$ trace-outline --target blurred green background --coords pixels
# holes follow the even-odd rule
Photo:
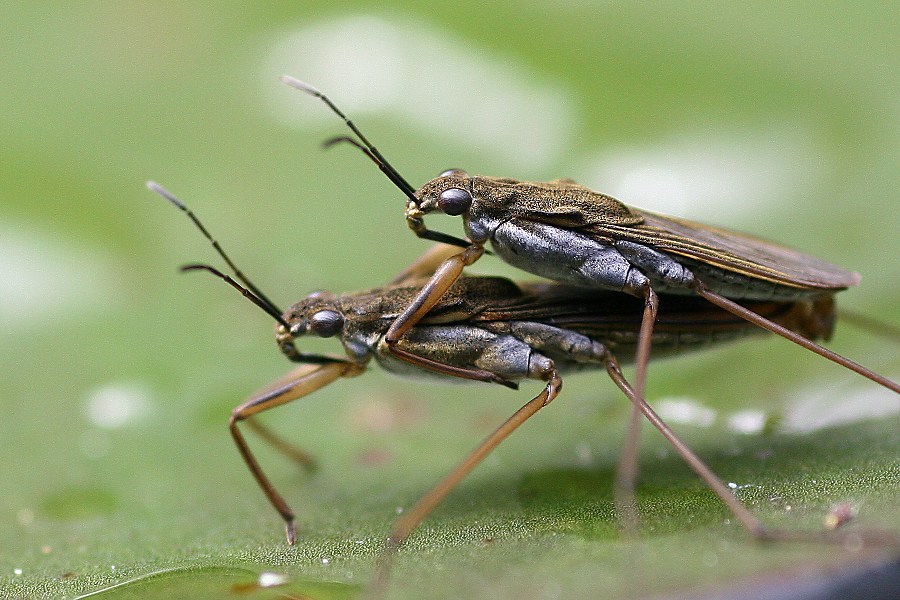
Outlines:
[[[255,282],[283,307],[314,289],[351,290],[380,285],[426,248],[402,222],[403,198],[366,159],[348,147],[322,152],[320,141],[346,131],[324,106],[276,81],[285,72],[326,89],[414,185],[449,167],[536,180],[569,176],[639,207],[715,223],[777,239],[862,273],[863,285],[840,295],[840,306],[898,324],[900,265],[894,257],[900,225],[900,35],[891,3],[794,2],[749,8],[717,2],[447,3],[223,3],[209,7],[175,2],[5,3],[0,24],[0,344],[3,469],[0,484],[0,598],[72,597],[134,580],[104,593],[110,597],[229,597],[265,570],[290,576],[290,597],[341,598],[361,589],[396,509],[410,504],[537,388],[526,384],[519,394],[486,386],[421,385],[372,371],[269,414],[265,421],[315,453],[323,468],[308,477],[251,438],[266,469],[299,514],[300,543],[286,547],[279,523],[234,450],[225,423],[232,407],[290,367],[271,343],[271,320],[213,277],[178,275],[179,264],[218,259],[187,219],[143,187],[155,178],[189,203]],[[627,543],[617,533],[610,485],[628,406],[600,373],[570,378],[561,397],[485,462],[412,538],[398,565],[392,594],[402,596],[528,598],[711,594],[764,581],[792,589],[828,570],[878,563],[882,552],[813,546],[754,546],[655,434],[644,438],[641,539]],[[653,365],[648,393],[689,441],[767,522],[790,528],[815,528],[832,503],[849,499],[859,510],[860,528],[890,527],[898,522],[898,398],[780,340],[764,340]],[[888,375],[900,375],[896,343],[846,325],[830,346]],[[457,221],[433,219],[429,225],[459,234]],[[478,270],[510,273],[486,257]]]

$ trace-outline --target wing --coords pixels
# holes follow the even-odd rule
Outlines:
[[[804,253],[749,235],[685,220],[632,209],[644,219],[640,225],[627,226],[596,224],[587,227],[582,230],[607,239],[632,241],[669,253],[721,268],[725,270],[791,287],[805,289],[838,290],[857,285],[861,279],[859,275]]]
[[[479,176],[472,179],[472,191],[481,209],[491,212],[498,216],[513,215],[522,218],[569,228],[578,228],[597,224],[612,223],[618,226],[638,225],[641,221],[641,215],[616,199],[566,179],[560,179],[548,182],[528,182],[505,178]]]
[[[509,298],[504,302],[486,305],[484,309],[470,317],[470,322],[499,321],[533,321],[551,324],[585,333],[592,331],[614,331],[637,332],[641,325],[643,310],[643,300],[619,292],[547,282],[517,283],[521,296],[515,300]],[[664,329],[677,328],[696,331],[705,327],[715,327],[726,328],[731,326],[748,327],[747,321],[728,312],[710,305],[705,299],[695,296],[673,296],[663,295],[655,327]],[[758,302],[747,304],[765,311],[777,311],[767,306],[787,306],[792,303]]]
[[[801,252],[752,236],[676,218],[659,215],[630,207],[615,199],[568,180],[558,180],[542,183],[524,182],[503,178],[477,177],[472,179],[475,194],[484,209],[585,232],[607,240],[625,240],[638,243],[728,271],[794,288],[814,290],[838,290],[857,285],[860,280],[859,275]]]
[[[641,300],[621,293],[545,282],[518,283],[522,293],[521,299],[504,306],[492,306],[471,317],[470,322],[505,322],[522,320],[539,322],[574,331],[601,341],[636,342],[642,321],[643,304]],[[723,341],[749,333],[765,333],[762,329],[740,317],[712,305],[700,297],[662,294],[654,332],[660,339],[653,342],[677,340],[677,345],[698,347],[710,342]],[[814,301],[804,300],[791,302],[771,301],[747,301],[740,304],[756,313],[812,340],[830,338],[834,321],[834,303],[831,296]]]

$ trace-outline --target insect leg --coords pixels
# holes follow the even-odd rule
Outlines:
[[[606,360],[606,370],[617,386],[622,390],[632,403],[660,432],[675,449],[693,471],[709,486],[750,533],[756,538],[765,538],[767,533],[763,525],[734,495],[721,481],[715,474],[668,426],[653,410],[643,397],[637,395],[635,390],[625,378],[615,357],[609,354]]]
[[[547,382],[544,390],[518,410],[486,439],[436,485],[420,499],[395,522],[386,541],[386,545],[379,556],[376,565],[376,573],[369,591],[371,596],[378,597],[376,591],[384,589],[395,557],[400,547],[410,534],[459,483],[468,474],[505,439],[522,424],[558,396],[562,385],[562,381],[553,363],[547,360],[548,365],[544,367],[544,372],[538,374],[539,378]]]
[[[415,279],[433,276],[440,264],[454,255],[459,254],[459,248],[448,244],[438,243],[432,246],[427,250],[409,266],[391,280],[388,285],[401,285]]]
[[[900,385],[887,378],[813,342],[801,335],[776,324],[714,291],[693,274],[691,270],[665,254],[641,244],[625,241],[617,241],[615,246],[632,264],[638,266],[652,278],[661,280],[666,288],[691,289],[711,303],[767,330],[777,334],[803,347],[861,375],[900,394]]]
[[[900,394],[900,384],[830,350],[788,329],[769,320],[746,308],[714,292],[701,282],[696,282],[694,288],[698,294],[713,304],[761,327],[785,338],[823,357],[849,369],[895,392]]]
[[[715,473],[688,447],[655,412],[644,399],[636,395],[634,390],[624,377],[617,361],[612,354],[608,354],[605,360],[606,370],[615,383],[650,422],[670,443],[687,464],[715,493],[750,534],[755,538],[762,541],[786,541],[843,544],[849,543],[891,547],[900,546],[900,538],[894,533],[887,531],[856,531],[844,532],[832,530],[822,531],[787,531],[768,528],[742,504],[729,488],[725,486]]]
[[[290,459],[300,464],[305,470],[310,471],[314,470],[317,466],[314,457],[308,453],[290,443],[254,419],[248,417],[244,422],[260,437],[268,443],[276,450]]]
[[[297,447],[258,422],[255,418],[246,418],[245,423],[275,449],[290,459],[300,464],[306,471],[313,471],[317,465],[314,457],[305,451]],[[290,384],[311,371],[311,364],[302,364],[293,369],[286,374],[278,378],[253,394],[251,398],[258,398],[269,394]]]
[[[256,460],[238,427],[238,423],[259,413],[307,395],[327,385],[340,377],[348,377],[358,374],[363,368],[349,362],[339,362],[316,366],[310,370],[309,366],[294,371],[295,377],[282,385],[270,388],[255,396],[233,409],[229,424],[229,428],[236,445],[244,460],[263,492],[285,521],[286,536],[289,544],[293,545],[295,541],[294,513],[287,503],[276,490]]]
[[[625,378],[615,356],[603,346],[594,346],[592,355],[582,355],[581,360],[593,360],[603,363],[610,377],[632,402],[636,411],[644,416],[657,428],[688,464],[722,500],[735,516],[755,537],[766,537],[766,531],[762,524],[734,495],[687,445],[663,422],[646,401]],[[577,339],[571,332],[546,325],[529,324],[513,324],[512,332],[519,338],[540,350],[546,352],[553,346],[573,349],[579,347],[574,343]],[[630,495],[631,505],[625,507],[625,516],[635,519],[625,523],[628,532],[636,525],[636,515],[632,490],[626,490]],[[649,294],[647,298],[653,298],[653,306],[659,302],[655,294]],[[623,499],[617,494],[617,508],[623,509],[619,504]],[[654,321],[650,321],[651,330]],[[648,310],[655,315],[655,310]]]
[[[629,534],[636,532],[638,517],[635,490],[639,469],[638,460],[639,454],[640,427],[642,422],[640,409],[636,404],[632,409],[617,468],[615,484],[615,504],[624,529]],[[644,290],[644,307],[635,356],[635,395],[640,398],[645,398],[646,375],[652,343],[652,336],[659,305],[659,297],[650,285],[645,285]]]
[[[516,385],[489,371],[459,368],[420,356],[398,347],[401,338],[433,308],[461,275],[464,268],[474,263],[484,252],[483,245],[475,243],[468,247],[463,251],[447,258],[438,266],[430,280],[425,284],[411,303],[397,318],[390,327],[384,337],[384,341],[393,356],[425,369],[439,373],[462,378],[497,383],[516,389]]]

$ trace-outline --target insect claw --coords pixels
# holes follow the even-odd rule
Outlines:
[[[289,520],[291,521],[286,521],[285,527],[286,531],[286,537],[288,545],[295,546],[296,538],[296,532],[293,520]]]
[[[408,200],[406,208],[405,215],[408,221],[416,221],[420,226],[424,226],[423,218],[425,213],[420,208],[419,204],[412,200]]]

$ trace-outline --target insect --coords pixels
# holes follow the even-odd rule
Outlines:
[[[310,394],[340,378],[357,376],[373,359],[387,370],[403,375],[428,374],[496,382],[515,389],[520,380],[542,381],[544,389],[501,425],[395,523],[379,558],[374,586],[385,585],[396,550],[444,497],[506,437],[560,394],[563,373],[603,368],[639,411],[666,437],[685,461],[704,480],[748,530],[761,537],[780,538],[794,535],[767,529],[653,411],[622,374],[619,361],[633,362],[640,342],[642,307],[638,300],[618,293],[550,282],[521,284],[503,278],[463,276],[457,279],[426,316],[407,332],[399,344],[403,351],[441,366],[423,370],[413,362],[396,356],[384,341],[393,321],[427,281],[430,265],[457,251],[451,246],[439,245],[386,286],[354,294],[313,293],[282,313],[236,266],[191,210],[156,183],[147,186],[186,213],[232,270],[236,279],[207,264],[190,264],[181,269],[207,271],[229,283],[276,321],[276,342],[283,353],[299,366],[234,409],[228,425],[238,450],[266,497],[284,520],[288,543],[295,543],[294,512],[264,473],[238,426],[247,423],[278,450],[307,466],[311,458],[253,420],[254,415]],[[676,354],[763,332],[754,325],[694,296],[671,296],[658,313],[651,346],[654,355]],[[789,301],[746,301],[744,307],[810,339],[828,338],[834,322],[834,301],[827,297]],[[344,357],[302,353],[295,344],[304,336],[338,339],[343,347]]]
[[[658,294],[697,295],[732,313],[784,337],[899,393],[900,385],[754,313],[734,300],[795,300],[831,296],[860,282],[859,275],[801,252],[745,234],[640,210],[565,178],[547,182],[527,182],[508,178],[472,176],[459,169],[447,170],[415,190],[339,108],[321,90],[286,75],[281,81],[323,101],[349,128],[356,137],[339,136],[328,141],[326,146],[346,141],[364,152],[407,198],[406,221],[418,237],[460,246],[464,250],[444,260],[435,270],[430,282],[395,322],[386,337],[387,344],[396,346],[404,333],[425,315],[463,270],[481,257],[488,242],[494,253],[508,263],[533,274],[564,283],[623,292],[645,300],[636,380],[642,380],[655,315],[659,305]],[[462,217],[466,240],[427,229],[423,216],[435,212]]]
[[[356,126],[322,91],[290,76],[282,76],[283,83],[320,99],[345,123],[354,136],[337,136],[325,144],[350,143],[366,155],[407,198],[406,222],[418,237],[460,246],[464,249],[436,266],[432,278],[393,323],[384,340],[393,353],[428,369],[438,366],[405,354],[398,342],[431,309],[462,272],[484,255],[486,244],[504,261],[528,272],[560,282],[622,292],[642,299],[644,303],[633,385],[638,396],[643,397],[653,329],[660,303],[659,294],[694,295],[860,374],[899,394],[899,384],[796,333],[739,304],[736,300],[794,300],[829,297],[860,282],[859,275],[795,250],[745,234],[640,210],[565,178],[543,183],[496,177],[472,176],[460,169],[447,170],[415,190]],[[635,410],[619,467],[618,486],[625,506],[631,503],[637,471],[636,463],[639,415]],[[435,212],[462,217],[466,240],[427,229],[424,216]]]

